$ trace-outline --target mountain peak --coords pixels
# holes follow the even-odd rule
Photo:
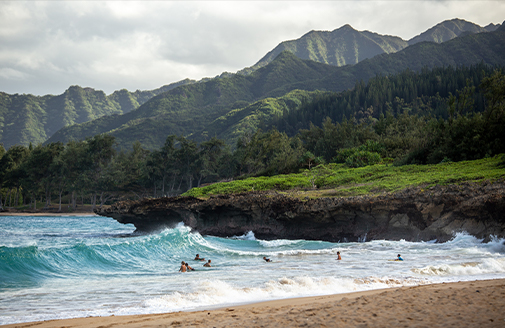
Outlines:
[[[363,32],[355,30],[351,25],[346,24],[332,31],[310,31],[297,40],[284,41],[266,55],[244,73],[250,72],[266,65],[271,62],[283,51],[288,51],[292,53],[297,57],[335,66],[342,66],[350,64],[355,64],[364,59],[373,57],[378,54],[395,52],[404,48],[408,45],[406,41],[398,37],[392,36],[385,36],[366,31]]]
[[[472,34],[477,33],[488,32],[486,29],[476,24],[457,18],[455,18],[450,20],[446,20],[438,24],[433,27],[409,40],[407,44],[412,45],[421,42],[427,41],[431,42],[440,43],[453,39],[463,34]]]
[[[505,31],[505,21],[501,24],[502,25],[498,27],[496,31],[500,31],[501,32]]]
[[[350,24],[346,24],[342,26],[338,29],[336,30],[350,30],[348,29],[356,31]]]

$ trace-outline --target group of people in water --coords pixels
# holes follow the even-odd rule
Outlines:
[[[190,266],[187,262],[182,261],[181,264],[181,268],[180,266],[179,272],[183,272],[194,271],[195,269]],[[205,258],[200,258],[198,253],[195,257],[194,261],[205,261]],[[202,266],[207,267],[211,267],[211,261],[210,259]],[[403,261],[403,259],[399,253],[397,256],[397,259],[394,261]],[[337,251],[337,260],[342,260],[341,256],[339,251]],[[272,260],[264,256],[263,259],[267,262],[272,262]]]
[[[181,268],[180,266],[179,272],[184,272],[195,271],[195,269],[190,266],[189,263],[182,261],[181,264]],[[197,255],[196,253],[195,261],[205,261],[205,258],[200,258],[198,253]],[[205,267],[211,267],[211,261],[210,259],[204,264],[202,265]]]
[[[397,256],[397,259],[393,260],[396,261],[403,261],[403,259],[399,253]],[[339,251],[337,251],[337,260],[342,260],[341,256]]]

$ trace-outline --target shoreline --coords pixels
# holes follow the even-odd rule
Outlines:
[[[92,212],[55,212],[57,213],[49,212],[36,212],[32,213],[28,212],[0,212],[0,216],[100,216]]]
[[[189,312],[178,312],[158,314],[151,314],[63,319],[0,325],[4,328],[24,328],[36,326],[41,328],[56,327],[83,328],[104,326],[109,327],[164,327],[168,326],[181,327],[202,325],[212,327],[265,327],[310,326],[318,327],[365,326],[382,327],[419,325],[438,327],[454,325],[461,327],[471,327],[482,325],[489,327],[503,327],[505,323],[505,279],[494,279],[432,284],[320,296],[284,299]]]

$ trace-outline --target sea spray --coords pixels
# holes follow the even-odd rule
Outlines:
[[[481,261],[457,263],[453,264],[430,265],[422,268],[416,268],[412,269],[412,272],[422,275],[442,276],[446,275],[463,276],[467,277],[504,272],[505,272],[505,258],[486,258]]]
[[[202,309],[267,300],[305,296],[310,296],[431,283],[494,278],[505,278],[505,249],[502,239],[492,237],[489,243],[464,233],[456,234],[452,240],[445,243],[375,240],[362,243],[336,243],[302,240],[258,240],[252,231],[240,236],[225,238],[201,235],[182,224],[155,234],[135,235],[133,226],[120,224],[109,218],[92,216],[82,217],[4,217],[0,218],[0,324],[76,317],[155,313]],[[181,261],[189,262],[195,271],[184,273],[178,272]],[[197,252],[202,257],[212,260],[212,268],[203,267],[203,262],[193,260]],[[402,254],[404,262],[394,261],[398,253]],[[262,256],[268,256],[273,262],[263,262]],[[341,262],[336,260],[338,250],[342,256]]]

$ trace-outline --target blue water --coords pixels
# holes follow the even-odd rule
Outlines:
[[[463,233],[455,235],[454,239],[446,243],[393,241],[375,241],[363,243],[332,243],[320,241],[292,240],[257,241],[252,231],[245,235],[221,238],[193,233],[183,225],[154,234],[138,235],[132,225],[123,225],[110,218],[94,216],[64,216],[58,217],[0,216],[0,324],[64,318],[170,312],[185,310],[196,310],[275,299],[340,293],[372,289],[454,281],[505,278],[505,247],[501,238],[487,243]],[[192,260],[197,253],[212,261],[213,267],[205,268],[202,262]],[[185,273],[178,272],[181,261],[187,261],[196,271]],[[341,251],[343,261],[336,261],[336,251]],[[390,261],[402,253],[403,262]],[[262,260],[263,255],[274,261],[268,264]]]

